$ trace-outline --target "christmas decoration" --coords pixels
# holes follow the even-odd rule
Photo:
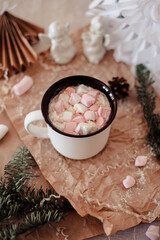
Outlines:
[[[145,66],[141,64],[136,67],[136,75],[137,77],[138,85],[135,86],[137,94],[137,99],[141,105],[143,110],[144,116],[145,120],[146,119],[149,130],[149,132],[147,136],[146,135],[146,140],[150,146],[151,146],[153,151],[157,156],[158,159],[160,159],[160,115],[154,113],[156,102],[156,97],[154,89],[152,86],[154,82],[150,76],[150,72]]]
[[[119,99],[124,98],[128,96],[129,87],[129,83],[128,85],[127,80],[122,77],[121,78],[117,77],[113,77],[112,79],[113,80],[108,82],[110,87],[116,96],[118,100]]]
[[[152,75],[154,76],[156,89],[160,91],[160,78],[159,80],[160,70],[159,60],[160,54],[160,30],[160,17],[159,13],[160,9],[160,0],[118,0],[120,1],[112,0],[93,0],[89,7],[89,13],[91,14],[105,16],[106,18],[106,31],[110,34],[111,40],[108,49],[114,49],[114,56],[117,61],[123,61],[131,65],[143,64],[150,70]]]
[[[0,239],[7,240],[11,240],[15,239],[18,235],[22,234],[28,231],[32,231],[37,228],[47,223],[51,222],[56,230],[56,224],[64,217],[71,207],[68,201],[61,197],[52,189],[47,189],[44,191],[42,186],[38,189],[36,189],[27,185],[27,182],[38,176],[35,175],[32,170],[36,166],[37,166],[32,156],[25,146],[19,148],[9,163],[5,167],[5,171],[4,178],[0,180]]]
[[[110,36],[107,34],[105,34],[104,26],[103,17],[97,16],[91,20],[91,23],[89,31],[85,32],[82,33],[81,38],[82,36],[82,40],[83,50],[85,55],[89,61],[90,62],[94,64],[98,64],[103,58],[106,52],[106,49],[110,41]]]
[[[68,23],[64,24],[60,22],[56,21],[50,24],[48,28],[48,35],[46,34],[39,34],[40,42],[36,48],[35,47],[36,52],[41,52],[45,51],[49,48],[50,48],[50,52],[52,57],[56,63],[61,64],[66,64],[70,62],[73,59],[77,52],[72,40],[69,36],[68,34],[69,30],[69,25]]]
[[[37,54],[36,53],[33,49],[31,45],[36,43],[38,40],[38,33],[43,32],[43,29],[39,27],[21,19],[16,17],[9,13],[10,12],[4,11],[0,17],[0,50],[1,48],[0,56],[0,61],[1,71],[5,72],[6,69],[10,74],[13,72],[19,72],[26,68],[30,63],[32,63],[36,62],[37,58]]]

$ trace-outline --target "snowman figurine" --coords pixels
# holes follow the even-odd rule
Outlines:
[[[59,22],[56,21],[52,23],[49,26],[48,36],[51,41],[51,49],[50,47],[51,54],[56,63],[61,64],[65,64],[70,62],[76,54],[76,50],[73,44],[73,43],[72,39],[68,36],[69,29],[69,25],[67,24],[65,24],[65,25]]]
[[[106,52],[106,49],[110,42],[110,36],[109,34],[105,34],[105,29],[104,25],[103,18],[102,16],[95,16],[91,21],[90,28],[88,32],[83,32],[81,36],[82,40],[83,51],[85,56],[87,57],[88,61],[94,64],[98,64],[102,59],[104,56]]]

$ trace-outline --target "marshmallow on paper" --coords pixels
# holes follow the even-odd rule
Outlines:
[[[0,124],[0,140],[6,135],[8,131],[8,127],[6,125],[2,124]]]
[[[13,86],[13,90],[16,95],[20,96],[24,94],[26,92],[32,87],[33,83],[33,81],[31,77],[26,75],[27,76],[24,76],[20,82]]]
[[[145,166],[147,162],[147,156],[138,156],[135,161],[135,166],[139,166],[140,167],[141,166]]]
[[[123,184],[125,188],[130,188],[135,185],[135,180],[132,176],[128,176],[123,180]]]
[[[160,238],[159,230],[159,226],[151,225],[150,225],[146,232],[146,236],[151,240],[159,240]]]

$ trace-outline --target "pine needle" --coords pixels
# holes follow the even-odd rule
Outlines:
[[[71,207],[71,206],[67,200],[61,197],[52,189],[47,189],[44,191],[42,185],[38,190],[34,187],[27,186],[27,181],[32,179],[33,177],[37,177],[31,169],[37,166],[35,160],[25,146],[19,148],[10,161],[5,167],[4,180],[2,177],[0,180],[0,240],[10,240],[15,239],[18,235],[23,234],[29,231],[32,231],[47,223],[51,222],[57,224],[67,213]]]
[[[148,135],[147,133],[146,139],[147,143],[151,146],[153,152],[157,157],[160,161],[160,115],[154,113],[156,104],[156,95],[154,89],[151,84],[155,83],[151,77],[150,71],[143,65],[141,64],[136,66],[136,78],[139,84],[135,86],[137,95],[137,99],[141,105],[143,110],[144,116],[146,120],[149,130]]]

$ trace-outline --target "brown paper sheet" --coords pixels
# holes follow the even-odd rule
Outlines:
[[[54,227],[51,225],[46,224],[40,228],[34,231],[26,237],[26,234],[20,236],[15,239],[19,240],[23,240],[25,236],[25,240],[39,240],[43,239],[48,240],[64,240],[68,235],[68,240],[80,240],[94,236],[103,233],[103,228],[101,222],[95,218],[91,217],[92,216],[81,217],[72,209],[62,221],[56,225],[57,229],[61,234],[57,234]],[[0,177],[2,177],[4,173],[4,167],[9,161],[18,147],[24,144],[17,134],[15,129],[7,115],[6,111],[1,109],[0,114],[0,124],[4,124],[8,126],[9,130],[5,136],[0,142],[0,152],[1,160],[0,173]],[[50,184],[46,181],[38,166],[34,170],[39,177],[34,179],[30,184],[34,184],[38,189],[42,184],[44,191],[46,187],[47,188],[52,188]],[[78,233],[77,231],[78,228]]]
[[[157,160],[153,155],[151,149],[146,144],[144,138],[147,133],[147,128],[140,105],[137,103],[134,88],[134,79],[128,66],[122,63],[116,63],[113,58],[112,52],[108,52],[101,64],[95,65],[88,63],[82,52],[80,36],[81,30],[73,36],[78,51],[77,55],[71,63],[60,66],[55,63],[48,53],[41,55],[38,60],[38,63],[28,68],[25,74],[30,75],[34,81],[34,86],[24,95],[20,97],[15,96],[11,90],[13,85],[21,80],[24,75],[24,72],[12,77],[8,85],[9,93],[5,96],[1,90],[3,96],[3,100],[6,105],[8,115],[19,135],[34,156],[44,176],[59,194],[67,198],[76,210],[82,216],[89,215],[93,216],[102,221],[104,230],[106,234],[112,234],[117,231],[129,228],[136,225],[141,222],[153,222],[160,214],[159,201],[160,203],[160,186],[159,182],[160,178],[160,166]],[[96,156],[90,159],[82,161],[77,161],[68,159],[58,154],[49,141],[35,138],[26,133],[23,122],[27,113],[34,110],[40,109],[40,103],[43,95],[47,88],[56,81],[66,76],[78,74],[89,75],[97,78],[107,83],[108,81],[117,76],[127,78],[130,84],[130,96],[122,101],[119,101],[117,115],[115,120],[112,125],[108,144],[102,152]],[[136,156],[145,154],[148,158],[147,166],[140,168],[135,167],[134,163]],[[136,184],[133,188],[126,190],[122,183],[123,179],[128,175],[132,175],[136,180]]]

